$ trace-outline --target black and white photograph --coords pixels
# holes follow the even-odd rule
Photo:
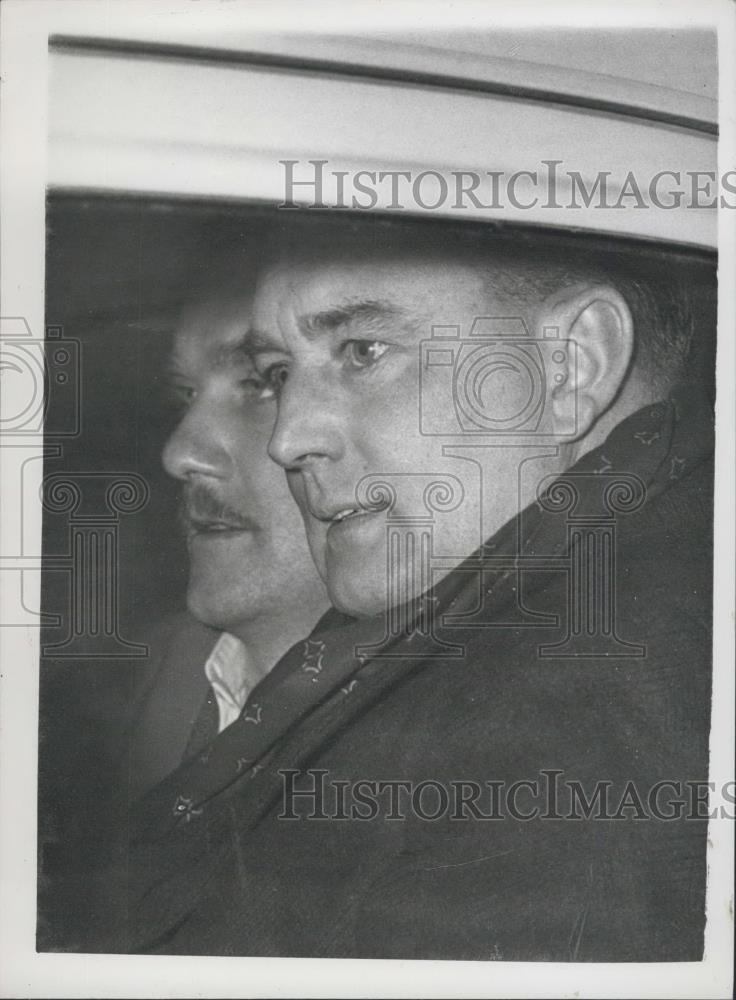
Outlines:
[[[2,7],[2,187],[0,639],[2,643],[0,995],[8,997],[352,996],[731,997],[733,992],[734,702],[734,342],[736,334],[736,8],[731,4],[346,3],[239,0],[8,0]]]

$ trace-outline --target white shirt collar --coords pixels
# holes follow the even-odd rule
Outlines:
[[[204,666],[204,671],[215,695],[219,716],[219,731],[221,732],[239,717],[249,695],[262,678],[265,672],[259,671],[246,646],[238,637],[224,631],[213,648]]]

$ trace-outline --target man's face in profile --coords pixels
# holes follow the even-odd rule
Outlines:
[[[168,371],[169,393],[180,414],[178,425],[166,444],[163,457],[166,470],[183,484],[181,516],[187,540],[190,559],[188,603],[191,612],[203,622],[233,632],[264,615],[273,618],[276,610],[313,605],[315,620],[328,602],[310,556],[299,513],[288,488],[283,471],[269,457],[266,450],[276,416],[276,401],[255,372],[239,345],[250,323],[252,296],[221,294],[186,312],[176,334]]]
[[[519,451],[513,448],[497,448],[489,496],[483,502],[492,512],[481,525],[477,463],[444,455],[442,438],[421,433],[420,413],[437,423],[453,410],[452,391],[442,373],[424,378],[420,394],[420,344],[430,336],[433,324],[458,324],[466,336],[476,317],[493,314],[483,275],[467,263],[404,259],[294,263],[286,261],[261,276],[254,307],[254,359],[258,370],[278,394],[279,415],[270,446],[271,455],[287,470],[290,486],[302,512],[312,553],[335,606],[361,616],[383,611],[387,600],[386,512],[361,501],[360,484],[368,476],[384,477],[395,486],[394,519],[428,519],[424,488],[442,474],[454,476],[465,497],[452,511],[435,517],[435,550],[458,562],[517,512]],[[484,389],[515,413],[523,388],[512,373],[498,373]]]

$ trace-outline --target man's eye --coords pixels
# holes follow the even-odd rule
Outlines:
[[[261,375],[255,373],[237,381],[238,388],[242,395],[244,402],[260,401],[260,400],[273,398],[274,392],[268,381]]]
[[[377,340],[350,340],[343,346],[343,353],[349,364],[355,368],[367,368],[377,363],[388,350],[390,345]]]
[[[261,388],[260,393],[261,398],[265,399],[278,397],[282,388],[288,377],[288,365],[282,362],[273,364],[267,367],[260,373],[259,378]]]
[[[259,396],[264,386],[263,381],[260,376],[252,374],[246,377],[241,378],[237,380],[237,387],[246,397]]]

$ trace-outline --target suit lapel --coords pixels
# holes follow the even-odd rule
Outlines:
[[[202,668],[219,634],[186,616],[179,616],[164,633],[151,640],[151,649],[158,662],[154,660],[151,678],[139,697],[135,722],[127,742],[125,767],[130,795],[135,798],[148,788],[153,787],[180,764],[194,724],[210,689]]]

